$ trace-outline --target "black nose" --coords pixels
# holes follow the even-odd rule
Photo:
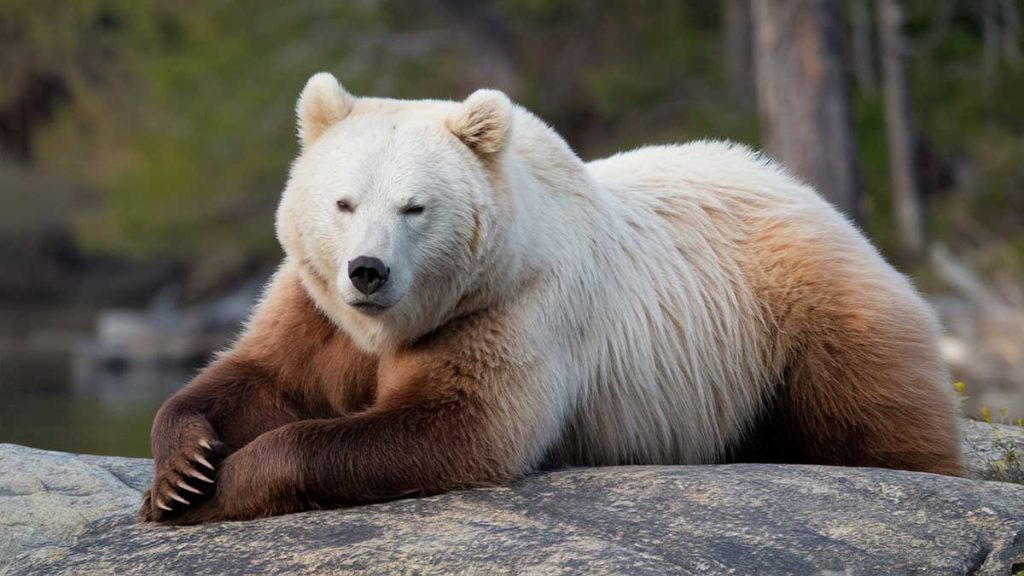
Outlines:
[[[377,292],[387,281],[389,274],[389,270],[380,259],[365,256],[361,256],[351,260],[348,264],[349,276],[354,286],[361,292],[367,295]]]

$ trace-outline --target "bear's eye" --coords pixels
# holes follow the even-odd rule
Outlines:
[[[402,213],[408,215],[415,215],[423,213],[424,209],[423,205],[412,205],[405,207],[402,211]]]
[[[344,200],[338,200],[336,203],[337,208],[339,211],[348,213],[353,212],[354,209],[350,203]]]

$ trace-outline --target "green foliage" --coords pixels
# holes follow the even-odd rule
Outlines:
[[[96,42],[88,33],[105,21],[109,58],[101,64],[71,62],[72,102],[39,144],[40,161],[72,174],[101,192],[101,203],[77,222],[80,238],[87,248],[136,256],[160,255],[188,258],[212,243],[238,246],[261,254],[275,250],[270,217],[296,146],[292,116],[294,99],[310,74],[320,69],[339,70],[352,48],[350,31],[380,18],[373,8],[357,9],[340,3],[324,8],[313,2],[280,3],[186,2],[73,2],[62,7],[79,47]],[[110,76],[97,83],[83,77],[91,65],[101,66]],[[345,73],[346,80],[358,86],[363,73]],[[31,20],[39,13],[29,10],[25,17]],[[55,62],[67,58],[65,53],[53,57]]]
[[[921,141],[948,172],[944,189],[928,189],[929,182],[922,182],[929,236],[969,251],[984,243],[984,253],[971,255],[971,265],[988,270],[1000,269],[1024,280],[1024,170],[1024,109],[1024,65],[1014,69],[1004,63],[990,83],[984,76],[982,47],[974,9],[969,3],[957,3],[948,21],[940,20],[934,2],[915,0],[908,2],[907,38],[909,47],[907,66],[915,128]],[[862,200],[868,232],[885,253],[895,254],[896,242],[890,191],[891,186],[882,94],[855,93],[854,100],[854,116],[864,196]],[[979,224],[984,222],[984,239],[977,236]],[[919,270],[917,274],[927,276],[927,271]]]
[[[1,107],[18,93],[32,72],[51,72],[66,80],[71,94],[54,121],[37,135],[37,164],[78,184],[91,209],[75,217],[78,242],[89,250],[141,257],[170,257],[188,262],[215,244],[267,259],[276,256],[271,214],[296,149],[292,105],[305,80],[316,70],[332,70],[352,92],[401,97],[461,97],[489,78],[487,54],[496,46],[515,76],[508,87],[513,96],[553,124],[587,158],[642,144],[704,138],[728,138],[758,144],[756,110],[728,98],[724,79],[719,4],[654,0],[601,6],[568,0],[498,0],[474,11],[445,9],[448,3],[369,1],[325,3],[313,0],[236,2],[93,0],[23,2],[0,0]],[[1003,64],[989,83],[981,66],[983,46],[971,3],[958,2],[949,22],[939,22],[934,2],[915,0],[908,2],[909,77],[916,125],[942,165],[972,174],[929,196],[929,226],[933,237],[962,245],[972,222],[984,222],[995,242],[979,257],[983,267],[1010,270],[1024,278],[1024,222],[1024,69]],[[889,169],[881,94],[855,93],[853,103],[867,231],[888,253],[894,248]],[[470,12],[490,18],[482,25]]]
[[[968,438],[968,448],[981,456],[985,464],[984,479],[995,481],[1024,484],[1024,454],[1019,453],[1013,441],[1005,437],[998,428],[992,428],[994,455],[988,457],[989,451],[977,446]],[[984,424],[969,420],[968,425],[973,426],[984,426]]]
[[[986,427],[985,434],[980,436],[992,437],[991,446],[981,446],[972,439],[978,435],[970,434],[964,435],[970,451],[978,456],[985,465],[984,478],[988,480],[1024,484],[1024,455],[1018,451],[1015,441],[1007,436],[999,427],[991,427],[993,420],[990,408],[982,407],[980,417],[981,421],[969,420],[968,425],[977,428],[981,426]],[[952,384],[957,396],[962,399],[966,398],[967,387],[964,382],[959,381]],[[1000,410],[999,424],[1010,425],[1007,409]],[[1016,427],[1024,427],[1024,419],[1018,418],[1011,424]]]
[[[853,100],[854,127],[860,159],[861,208],[867,232],[885,253],[895,253],[896,243],[893,208],[889,192],[890,186],[889,157],[883,104],[881,94],[877,93],[867,95],[861,94]]]

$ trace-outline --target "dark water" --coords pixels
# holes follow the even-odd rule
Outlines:
[[[76,397],[67,393],[53,392],[49,393],[13,392],[0,389],[0,443],[13,443],[47,449],[81,453],[146,457],[150,455],[148,431],[153,417],[161,401],[155,398],[123,407],[111,407],[93,399]]]
[[[0,443],[15,443],[43,449],[105,455],[150,456],[149,434],[153,417],[161,404],[192,378],[216,350],[229,343],[255,302],[263,282],[262,278],[244,283],[241,288],[209,302],[187,308],[177,307],[173,296],[157,298],[145,309],[99,309],[84,305],[25,304],[0,301]]]
[[[20,354],[18,359],[0,357],[0,443],[13,443],[45,449],[92,454],[150,457],[149,432],[153,417],[162,402],[187,381],[193,372],[191,368],[158,368],[143,370],[116,367],[93,374],[83,380],[75,380],[70,359],[54,353],[42,358]]]

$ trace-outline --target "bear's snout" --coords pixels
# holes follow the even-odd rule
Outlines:
[[[348,262],[348,270],[349,276],[354,286],[362,293],[368,295],[375,293],[383,287],[387,281],[390,271],[380,259],[367,256],[360,256]]]

